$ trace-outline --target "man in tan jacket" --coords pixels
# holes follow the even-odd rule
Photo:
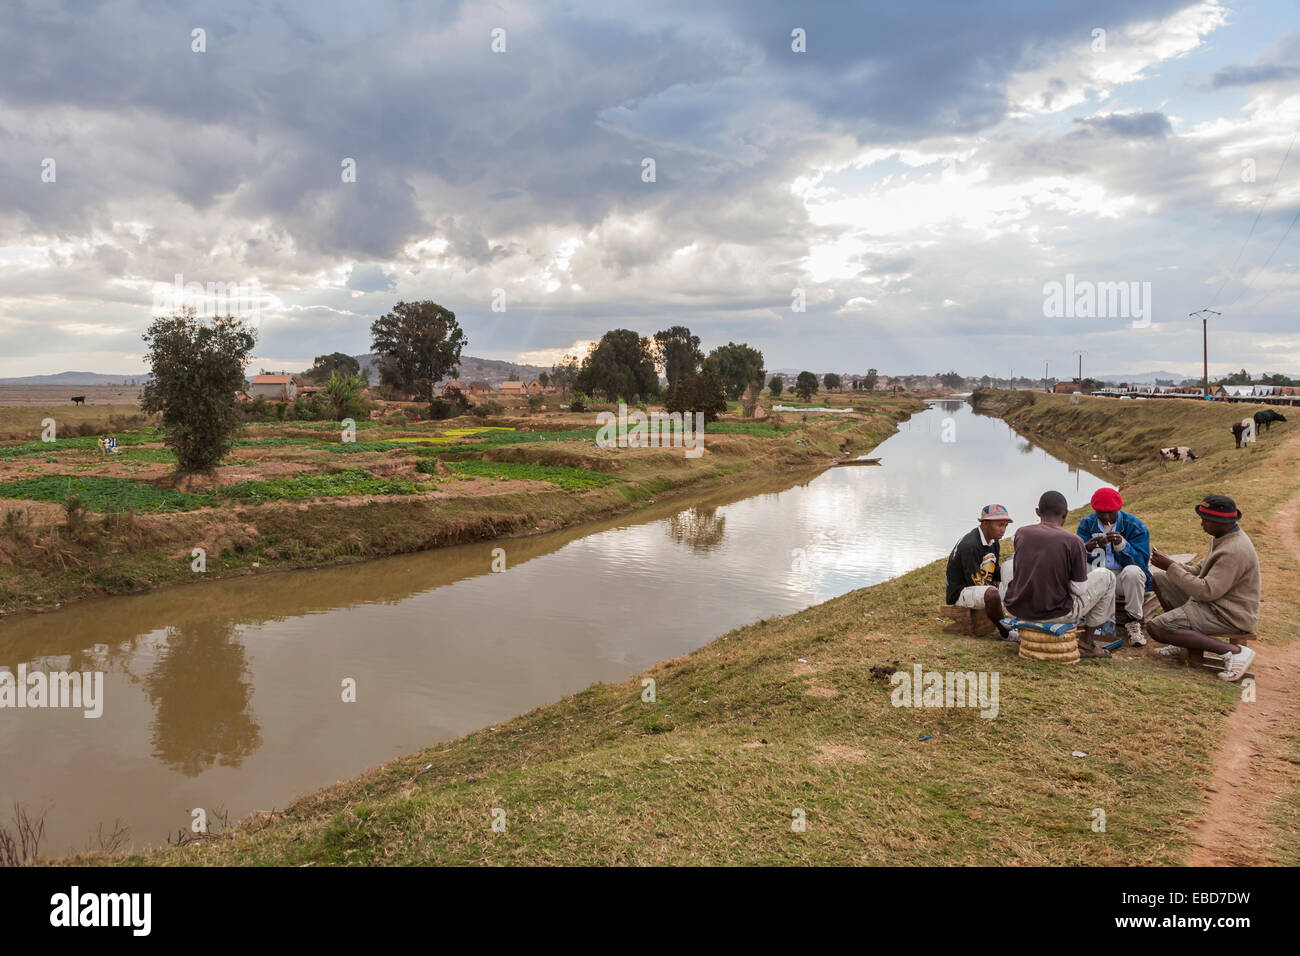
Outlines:
[[[1195,510],[1201,519],[1202,529],[1213,538],[1203,562],[1196,564],[1180,564],[1153,548],[1151,559],[1153,585],[1165,613],[1147,623],[1148,636],[1166,645],[1155,653],[1171,658],[1189,653],[1198,659],[1205,650],[1221,655],[1225,666],[1219,677],[1232,682],[1241,678],[1255,658],[1254,650],[1210,635],[1252,634],[1258,623],[1261,603],[1261,579],[1259,561],[1252,543],[1238,523],[1241,513],[1231,498],[1224,495],[1209,495]]]

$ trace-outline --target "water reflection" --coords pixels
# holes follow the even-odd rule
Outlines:
[[[233,621],[220,618],[210,618],[167,629],[165,644],[144,680],[144,689],[155,710],[152,731],[153,755],[187,776],[196,776],[213,765],[236,767],[261,745],[261,732],[249,706],[252,698],[251,673]]]
[[[732,487],[691,500],[662,502],[645,512],[550,535],[470,545],[339,568],[217,581],[95,602],[0,623],[0,666],[29,662],[105,671],[105,716],[94,721],[60,712],[10,711],[0,723],[0,804],[53,802],[47,830],[52,853],[82,846],[98,822],[120,817],[132,827],[137,846],[156,842],[189,820],[188,808],[226,806],[234,817],[285,804],[296,795],[360,772],[397,755],[494,723],[599,681],[617,681],[745,623],[790,612],[910,570],[944,555],[988,502],[1004,503],[1018,522],[1030,521],[1040,492],[1055,487],[1080,505],[1102,481],[1035,448],[997,419],[974,415],[963,402],[947,400],[910,420],[875,452],[883,466],[843,468]],[[340,680],[356,679],[357,703],[340,702]],[[506,549],[507,571],[491,572],[496,547]]]
[[[718,507],[693,507],[680,512],[670,517],[666,523],[666,532],[676,543],[688,545],[693,551],[706,552],[715,549],[721,541],[725,530],[726,518],[718,513]]]

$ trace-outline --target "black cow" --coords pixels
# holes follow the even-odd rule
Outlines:
[[[1253,423],[1251,419],[1244,419],[1241,421],[1231,426],[1230,430],[1233,436],[1238,449],[1243,448],[1243,439],[1247,432],[1253,427]]]
[[[1272,422],[1286,422],[1287,420],[1282,414],[1272,409],[1266,409],[1256,412],[1253,417],[1257,427],[1261,427],[1267,432]]]
[[[83,396],[75,396],[71,397],[71,401],[73,401],[74,405],[84,405],[86,396],[82,395]]]

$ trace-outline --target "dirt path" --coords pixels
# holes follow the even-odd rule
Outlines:
[[[1240,703],[1228,719],[1224,738],[1215,757],[1215,770],[1210,783],[1205,817],[1195,829],[1191,866],[1266,865],[1279,862],[1271,852],[1277,802],[1289,780],[1282,752],[1284,731],[1300,722],[1300,639],[1282,645],[1262,644],[1252,670],[1256,677],[1256,701]],[[1279,545],[1300,563],[1300,494],[1276,509],[1269,535]],[[1267,589],[1262,614],[1285,613],[1267,598]],[[1260,553],[1268,552],[1270,542],[1260,541]],[[1272,590],[1278,594],[1278,583],[1275,579]]]

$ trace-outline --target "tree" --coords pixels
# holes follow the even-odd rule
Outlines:
[[[537,378],[538,382],[543,388],[547,388],[550,383],[550,373],[546,371],[541,371]]]
[[[796,393],[802,401],[806,402],[810,401],[813,395],[817,392],[819,387],[816,375],[814,373],[805,370],[800,372],[796,379],[795,388]]]
[[[590,394],[601,393],[608,401],[626,400],[630,404],[641,398],[654,396],[659,393],[658,379],[650,340],[631,330],[619,329],[606,332],[585,358],[574,383],[576,389]]]
[[[665,392],[665,408],[670,412],[680,412],[688,414],[703,411],[706,423],[716,420],[717,416],[727,410],[727,402],[723,383],[716,373],[706,369],[697,374],[681,378]]]
[[[346,418],[357,418],[362,416],[366,406],[362,396],[365,390],[365,380],[356,374],[341,375],[336,372],[331,374],[325,385],[325,391],[334,419],[339,422]]]
[[[764,359],[761,352],[746,345],[728,342],[728,344],[714,349],[704,361],[704,368],[713,371],[723,383],[728,399],[736,401],[751,382],[762,382],[764,377]]]
[[[568,394],[580,370],[580,363],[578,357],[572,354],[566,354],[561,360],[552,367],[550,374],[550,381],[564,394]]]
[[[305,377],[315,382],[325,382],[335,373],[341,376],[359,375],[361,370],[359,362],[351,356],[340,352],[335,352],[328,355],[316,356],[312,368],[305,373]]]
[[[826,373],[823,377],[823,382],[827,390],[840,390],[842,383],[841,376],[836,373]]]
[[[769,388],[773,397],[780,397],[784,389],[784,381],[781,375],[773,375],[769,383]]]
[[[378,356],[380,382],[399,391],[416,395],[432,403],[436,382],[447,376],[457,378],[461,351],[468,341],[452,312],[429,300],[419,302],[399,302],[391,312],[374,321],[371,326],[372,349]]]
[[[878,378],[878,370],[874,368],[869,368],[868,372],[864,380],[864,389],[868,391],[874,391]]]
[[[674,326],[669,329],[657,332],[653,335],[655,360],[663,368],[669,387],[682,378],[695,375],[704,359],[704,353],[699,349],[700,337],[691,334],[689,328],[682,326]]]
[[[949,372],[936,375],[942,385],[951,388],[960,388],[964,386],[965,382],[965,378],[954,370],[950,370]]]
[[[186,308],[173,315],[156,317],[144,334],[152,377],[143,388],[141,406],[145,412],[161,412],[166,444],[176,452],[180,472],[210,471],[229,451],[240,420],[236,398],[245,388],[244,373],[249,354],[256,343],[256,333],[241,319],[231,315],[200,321],[192,308]]]

